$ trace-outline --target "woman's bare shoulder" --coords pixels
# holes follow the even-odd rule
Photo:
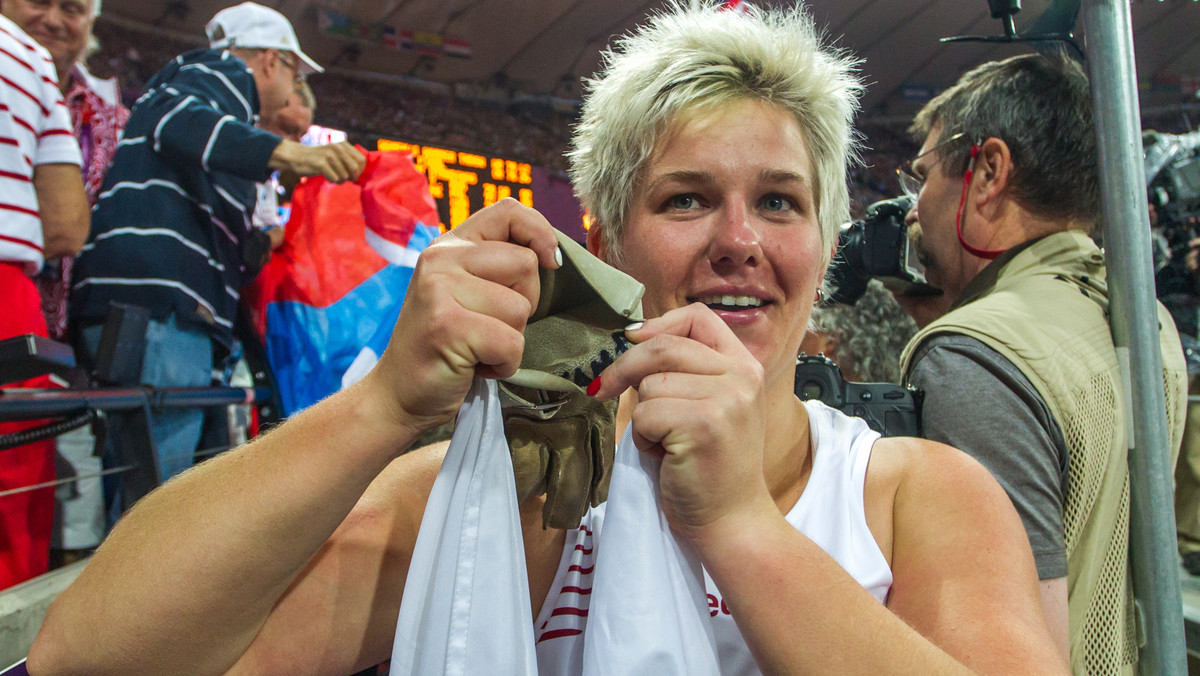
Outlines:
[[[866,479],[868,486],[874,485],[880,493],[894,496],[897,488],[908,481],[924,484],[950,484],[952,488],[967,488],[975,486],[979,483],[994,484],[994,480],[984,467],[967,453],[946,444],[914,437],[887,437],[877,440],[872,450],[871,458]]]
[[[983,466],[964,452],[942,443],[913,437],[885,437],[876,441],[873,447],[864,486],[864,504],[868,525],[888,561],[892,563],[897,513],[912,513],[915,503],[928,507],[957,509],[974,496],[988,500],[1007,500],[999,486]]]

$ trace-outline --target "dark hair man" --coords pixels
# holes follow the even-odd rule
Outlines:
[[[1098,221],[1099,174],[1088,81],[1079,66],[1066,58],[1028,55],[980,65],[924,107],[910,129],[923,145],[916,159],[900,175],[907,191],[920,196],[910,215],[930,282],[942,288],[951,309],[912,338],[901,361],[907,382],[926,391],[922,420],[925,435],[973,454],[997,477],[1020,512],[1036,558],[1046,619],[1076,673],[1122,674],[1138,661],[1128,564],[1129,514],[1126,413],[1117,355],[1110,336],[1104,254],[1088,236]],[[1186,395],[1185,369],[1179,340],[1168,312],[1159,304],[1160,331],[1173,450],[1179,449]],[[900,298],[909,309],[920,301]]]

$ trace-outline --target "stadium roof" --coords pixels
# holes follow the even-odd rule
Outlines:
[[[600,48],[666,3],[657,0],[261,0],[290,17],[307,53],[336,72],[350,70],[486,90],[578,99],[580,77],[596,70]],[[941,44],[937,38],[959,34],[1002,35],[1001,21],[991,18],[987,0],[812,0],[808,3],[816,20],[838,44],[865,58],[863,70],[870,85],[863,106],[867,118],[908,117],[924,98],[953,82],[963,71],[980,62],[1030,50],[1027,45]],[[1200,111],[1200,38],[1200,3],[1195,0],[1134,0],[1130,3],[1143,108],[1181,106]],[[104,0],[105,16],[117,21],[199,39],[209,17],[234,0],[178,0],[158,2],[139,0]],[[1027,0],[1016,18],[1017,33],[1027,32],[1037,22],[1056,24],[1052,17],[1067,1]],[[1080,14],[1076,32],[1081,35],[1083,22]],[[779,5],[782,0],[759,0]]]

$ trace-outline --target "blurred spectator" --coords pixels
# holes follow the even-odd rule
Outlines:
[[[805,354],[824,354],[839,366],[845,379],[854,382],[900,382],[899,358],[906,344],[917,331],[916,324],[879,280],[871,280],[864,295],[853,305],[835,305],[813,309],[810,329],[800,347]]]
[[[1,0],[0,11],[48,50],[60,75],[59,89],[65,97],[73,131],[83,154],[83,180],[89,206],[94,205],[103,177],[112,159],[129,112],[120,102],[116,78],[104,80],[94,77],[83,63],[85,55],[96,47],[91,28],[100,11],[100,0]],[[99,476],[61,485],[57,490],[51,558],[52,565],[71,562],[99,544],[104,534],[101,482]],[[74,256],[64,256],[55,260],[48,260],[36,279],[50,337],[62,341],[66,339],[68,291]],[[93,475],[101,470],[101,460],[94,455],[94,438],[86,426],[56,438],[58,478]]]
[[[59,88],[64,97],[70,114],[73,132],[83,151],[83,178],[89,206],[93,205],[105,172],[111,160],[129,111],[121,104],[115,79],[103,80],[92,76],[82,61],[94,39],[90,30],[100,10],[100,0],[1,0],[0,11],[49,51],[59,74]],[[50,336],[58,340],[64,340],[66,329],[66,306],[73,258],[49,259],[37,279]]]
[[[87,206],[81,179],[79,146],[71,135],[69,115],[61,96],[50,55],[10,20],[0,15],[0,73],[0,105],[6,113],[0,117],[0,309],[0,339],[26,334],[48,335],[38,292],[31,278],[42,267],[44,258],[72,255],[82,246],[87,233]],[[53,489],[49,488],[0,497],[0,589],[40,575],[46,570],[53,509]],[[53,442],[43,441],[3,451],[0,467],[0,490],[22,487],[54,479]],[[0,423],[0,435],[34,426],[35,423]],[[13,387],[46,387],[49,379],[42,377],[9,385]]]
[[[305,82],[300,82],[287,100],[286,105],[269,118],[260,119],[259,126],[275,135],[299,143],[312,123],[316,102],[310,86]],[[276,172],[267,181],[256,183],[256,203],[252,218],[252,225],[267,234],[270,239],[270,247],[273,251],[282,244],[284,235],[279,208],[278,198],[281,191],[280,175]]]
[[[278,136],[299,143],[312,123],[316,107],[316,100],[313,92],[307,81],[302,81],[296,86],[294,91],[290,94],[284,107],[278,110],[272,117],[260,120],[260,126]]]
[[[290,169],[301,175],[323,175],[334,182],[356,178],[363,165],[362,155],[346,143],[309,148],[253,126],[260,101],[262,114],[269,118],[282,108],[304,74],[319,67],[301,51],[289,21],[280,13],[252,2],[219,11],[206,29],[215,49],[191,51],[178,57],[156,74],[135,106],[94,211],[91,240],[79,258],[70,314],[80,324],[83,352],[95,356],[110,302],[143,306],[151,313],[140,382],[157,387],[210,386],[215,356],[223,358],[230,348],[239,289],[258,272],[269,250],[269,239],[250,224],[256,181],[263,181],[273,169]],[[152,431],[159,461],[160,481],[192,465],[204,412],[184,409],[156,414]]]

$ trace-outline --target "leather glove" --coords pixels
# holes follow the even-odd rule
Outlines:
[[[536,495],[547,495],[543,507],[543,527],[576,528],[589,507],[606,500],[615,447],[615,425],[616,401],[601,402],[585,395],[574,395],[503,385],[501,397],[504,407],[504,423],[512,457],[518,498],[522,501]]]
[[[512,454],[518,499],[544,494],[543,527],[576,528],[590,505],[598,505],[606,499],[615,448],[616,401],[600,402],[586,395],[585,386],[631,345],[624,336],[624,326],[641,319],[642,284],[602,262],[560,232],[558,242],[564,254],[563,266],[553,271],[541,271],[541,298],[525,329],[525,350],[519,371],[499,384],[506,435]]]

